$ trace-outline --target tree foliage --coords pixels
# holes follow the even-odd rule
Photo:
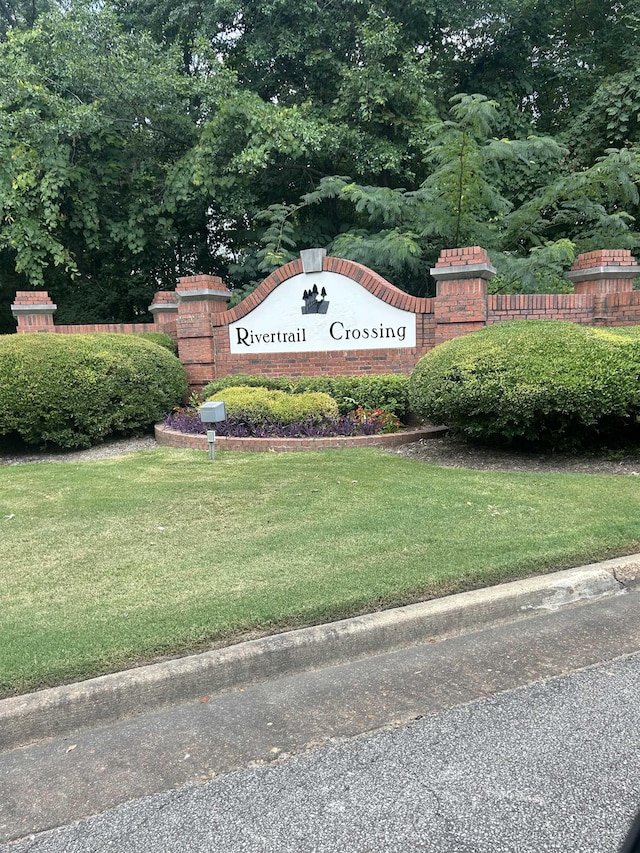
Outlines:
[[[3,78],[0,92],[0,264],[9,287],[47,287],[61,305],[60,316],[65,320],[65,304],[72,303],[76,321],[99,314],[105,319],[120,319],[146,310],[158,282],[173,279],[184,256],[192,252],[207,256],[198,242],[198,223],[172,199],[166,187],[173,165],[196,140],[195,116],[192,112],[193,88],[177,69],[174,53],[162,50],[148,38],[125,34],[111,12],[80,6],[70,11],[55,10],[40,17],[34,27],[10,33],[0,48],[0,63]]]
[[[225,276],[238,300],[272,270],[310,245],[371,265],[399,286],[417,294],[429,293],[429,270],[443,247],[484,244],[500,274],[492,285],[502,291],[567,289],[563,274],[577,252],[605,246],[637,247],[640,81],[637,58],[640,0],[496,0],[449,5],[436,0],[187,0],[114,0],[96,5],[88,0],[5,0],[0,5],[0,295],[4,311],[16,288],[48,288],[57,303],[61,321],[122,320],[143,317],[155,289],[173,286],[177,275],[208,271]],[[12,328],[9,315],[3,315],[0,330]]]
[[[5,39],[9,33],[17,30],[26,29],[32,27],[36,21],[39,15],[46,11],[50,8],[49,0],[1,0],[0,5],[0,39]]]

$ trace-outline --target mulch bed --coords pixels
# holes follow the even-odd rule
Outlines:
[[[521,452],[473,445],[451,434],[422,440],[393,448],[388,451],[418,461],[449,467],[488,470],[535,472],[610,474],[640,476],[640,450],[594,452],[581,454]],[[158,446],[152,436],[112,441],[86,450],[55,452],[20,451],[0,449],[0,465],[10,465],[39,462],[92,460],[112,457],[145,449],[152,449]]]
[[[453,435],[449,435],[402,446],[391,451],[400,455],[425,462],[446,467],[510,471],[633,475],[640,476],[640,450],[592,452],[582,454],[526,452],[474,445]]]

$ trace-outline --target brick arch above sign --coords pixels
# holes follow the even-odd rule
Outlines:
[[[392,349],[415,350],[419,336],[418,316],[430,302],[406,294],[371,270],[352,261],[326,257],[324,250],[313,249],[301,252],[301,259],[292,262],[275,271],[246,299],[232,310],[220,314],[213,323],[227,330],[229,351],[233,355],[349,352],[362,350],[377,351]]]
[[[406,293],[366,266],[349,260],[332,257],[324,257],[321,271],[335,273],[355,282],[382,301],[393,307],[418,314],[432,312],[432,299],[416,297]],[[214,325],[227,325],[243,318],[261,304],[279,285],[292,278],[304,274],[302,260],[299,258],[279,268],[262,281],[256,290],[235,307],[219,315],[214,321]]]

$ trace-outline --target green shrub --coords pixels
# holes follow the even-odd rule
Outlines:
[[[308,393],[297,395],[288,394],[282,391],[257,387],[240,386],[226,388],[215,394],[209,399],[224,400],[228,416],[245,420],[257,425],[267,420],[273,420],[288,424],[310,419],[316,422],[329,417],[336,417],[338,413],[337,403],[329,396],[321,393]]]
[[[51,333],[4,336],[0,338],[0,435],[18,436],[27,444],[43,446],[51,444],[63,448],[88,447],[115,433],[126,434],[148,427],[181,401],[187,389],[185,372],[178,359],[164,348],[134,335],[100,333],[67,335]]]
[[[142,332],[136,334],[138,337],[165,348],[175,355],[177,355],[178,351],[177,343],[167,334],[160,332]]]
[[[297,394],[283,394],[276,402],[275,414],[284,423],[292,423],[310,419],[317,422],[326,418],[336,418],[339,413],[338,406],[335,400],[327,394],[320,392],[308,392]]]
[[[410,404],[417,414],[434,422],[447,424],[457,428],[470,437],[516,441],[554,447],[578,445],[597,437],[611,437],[634,423],[640,411],[640,335],[627,330],[593,329],[566,322],[552,321],[513,321],[492,326],[441,345],[425,355],[418,363],[409,383]]]
[[[337,402],[340,414],[348,414],[359,406],[367,410],[382,409],[393,414],[405,423],[408,415],[408,377],[400,375],[388,374],[361,376],[311,377],[302,377],[296,380],[284,378],[253,375],[235,374],[211,382],[203,389],[202,398],[209,399],[224,388],[241,386],[260,387],[298,394],[310,392],[321,392],[329,395]]]
[[[340,414],[347,414],[360,406],[366,410],[382,409],[393,414],[405,423],[408,415],[408,390],[409,378],[402,375],[388,374],[362,376],[302,377],[295,382],[294,393],[300,393],[310,391],[320,391],[328,394],[334,398],[338,404]]]
[[[202,397],[204,400],[209,399],[223,389],[231,387],[259,387],[286,392],[291,392],[293,386],[291,380],[285,378],[254,375],[234,374],[212,381],[205,386],[202,392]]]
[[[591,331],[597,338],[619,343],[627,343],[635,341],[640,341],[640,326],[628,326],[624,327],[611,327],[601,328],[603,327],[592,328]]]

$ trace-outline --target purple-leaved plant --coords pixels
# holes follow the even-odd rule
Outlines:
[[[305,438],[368,435],[376,434],[382,431],[382,425],[374,421],[359,422],[346,414],[337,418],[327,418],[317,422],[312,419],[286,424],[277,421],[265,420],[259,423],[252,423],[240,417],[229,416],[225,421],[215,424],[216,435],[232,437],[300,437]],[[205,434],[209,427],[202,423],[197,409],[183,408],[175,410],[166,416],[163,422],[164,426],[187,434]]]

